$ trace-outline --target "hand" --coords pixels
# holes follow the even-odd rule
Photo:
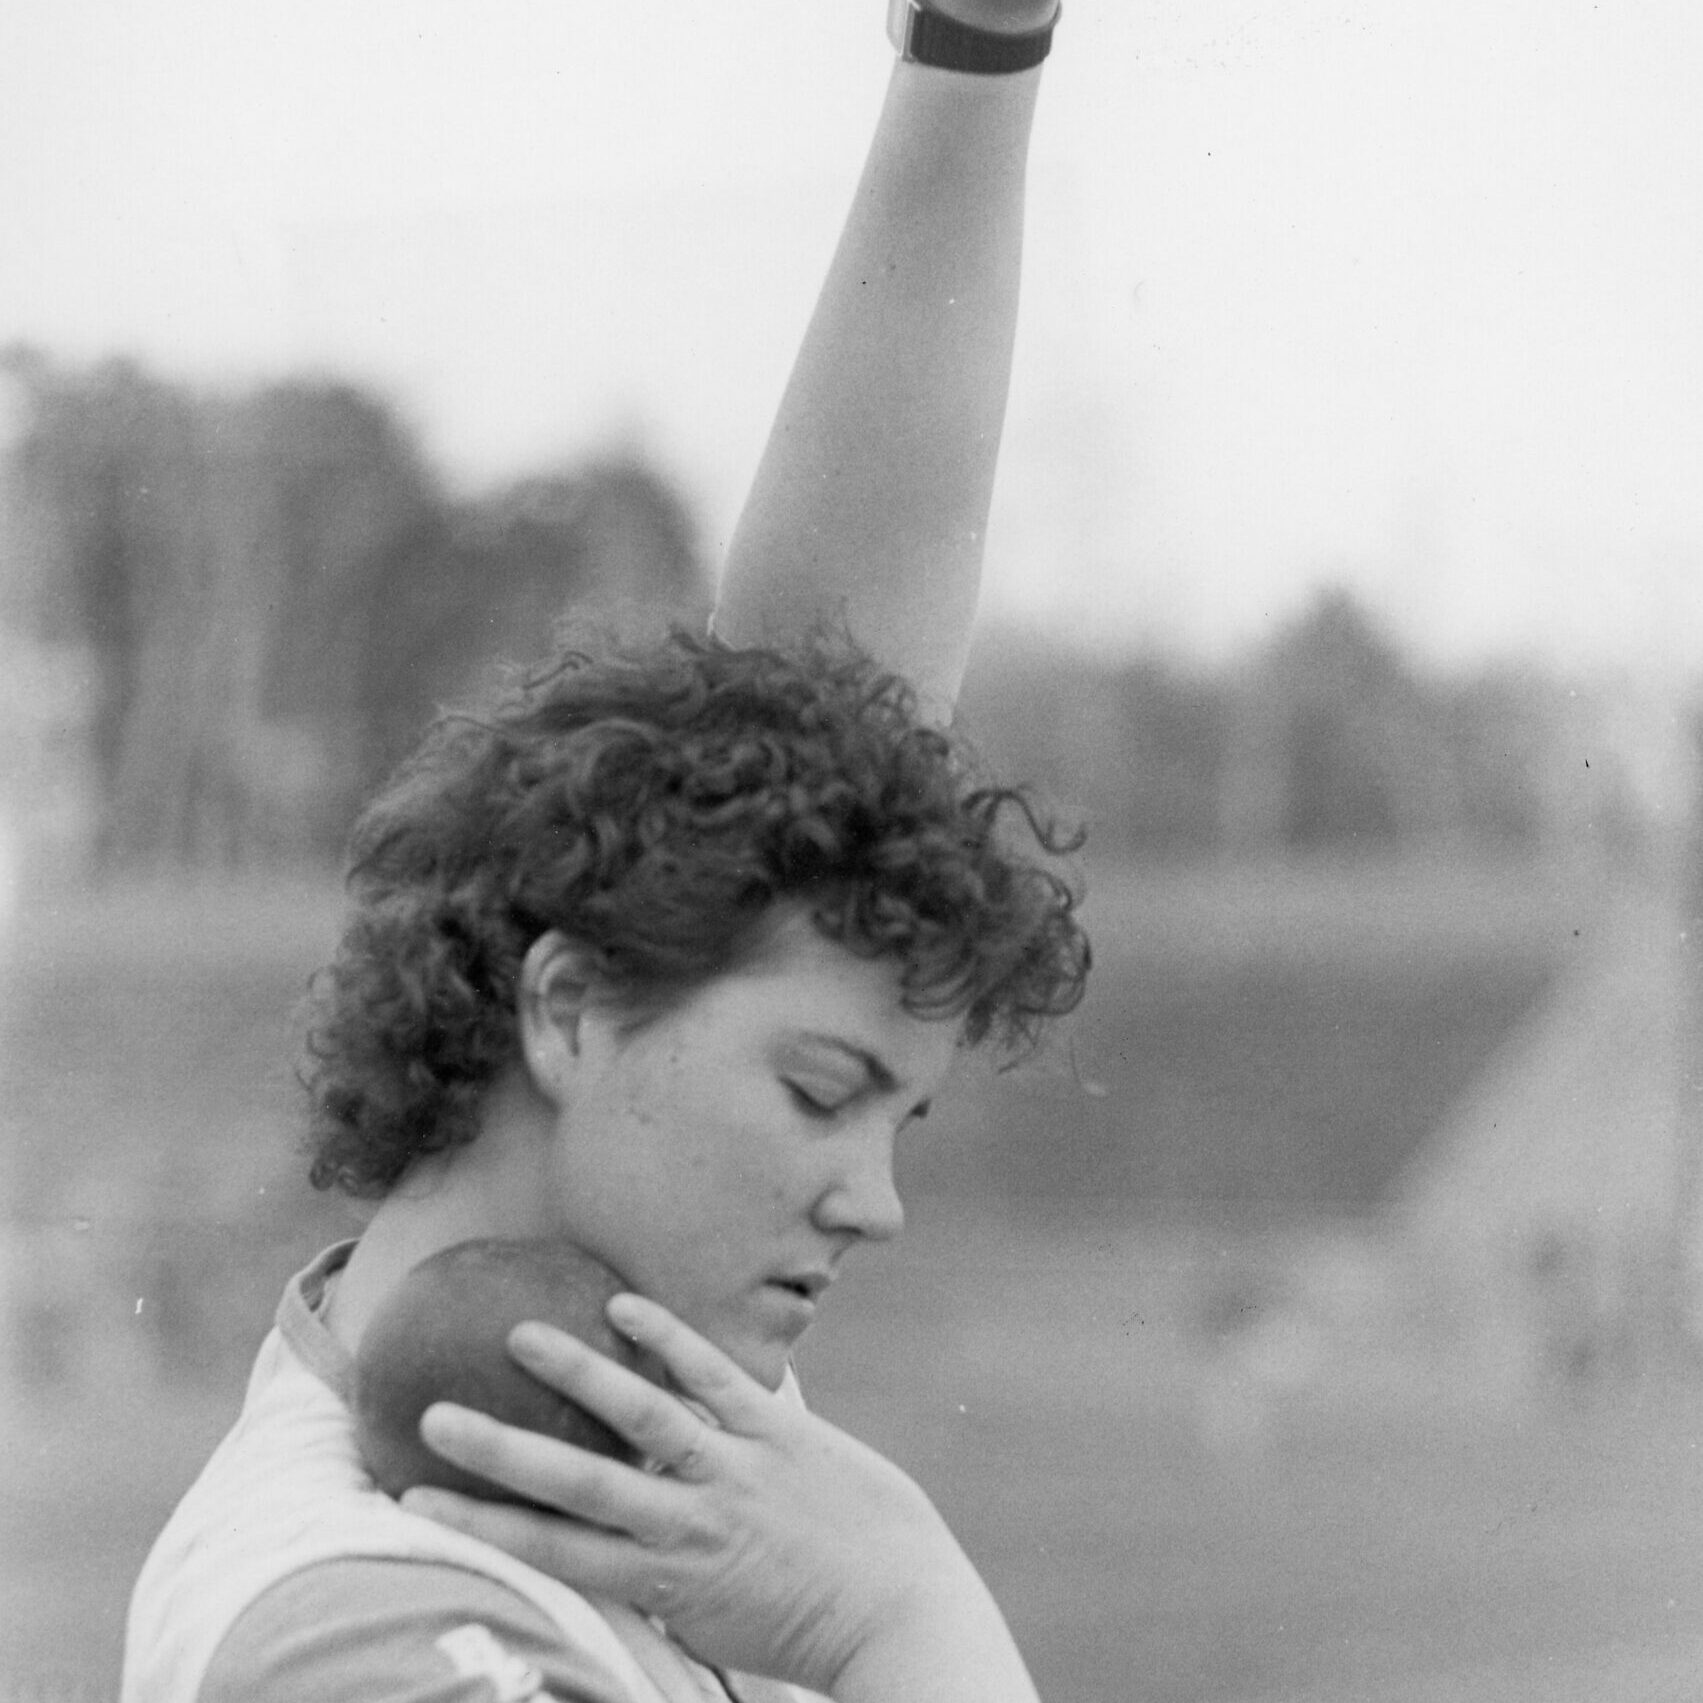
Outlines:
[[[976,1613],[986,1591],[921,1489],[890,1462],[825,1421],[771,1394],[716,1348],[654,1303],[621,1295],[608,1308],[615,1328],[662,1359],[678,1388],[715,1419],[711,1425],[683,1401],[546,1325],[522,1324],[510,1336],[511,1353],[528,1371],[594,1413],[665,1469],[653,1474],[443,1403],[427,1410],[421,1434],[443,1456],[570,1518],[431,1491],[410,1491],[403,1505],[493,1544],[577,1589],[624,1600],[658,1616],[700,1658],[833,1694],[851,1667],[882,1667],[890,1650],[916,1642],[918,1617],[936,1613],[951,1628],[966,1601]]]

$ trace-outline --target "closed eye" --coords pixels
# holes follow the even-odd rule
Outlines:
[[[808,1116],[821,1119],[832,1118],[840,1109],[840,1104],[820,1098],[796,1082],[790,1080],[783,1082],[786,1090],[797,1106]]]

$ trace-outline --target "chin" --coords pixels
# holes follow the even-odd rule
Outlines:
[[[791,1359],[790,1345],[765,1342],[744,1341],[718,1344],[748,1375],[770,1391],[777,1391],[783,1382]]]
[[[676,1312],[676,1317],[732,1360],[748,1376],[770,1391],[779,1390],[790,1365],[794,1345],[805,1334],[797,1319],[771,1317],[758,1308],[731,1306],[722,1308]]]
[[[768,1350],[754,1356],[741,1358],[741,1364],[749,1375],[771,1392],[778,1391],[784,1380],[790,1361],[790,1354],[784,1351]]]

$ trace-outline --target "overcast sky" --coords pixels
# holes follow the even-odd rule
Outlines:
[[[1219,656],[1287,620],[1322,581],[1350,582],[1407,640],[1444,659],[1515,649],[1665,669],[1703,659],[1703,15],[1695,0],[1406,0],[1152,0],[1068,0],[1036,134],[1023,322],[990,562],[990,602],[1077,633]],[[447,475],[468,486],[529,469],[614,433],[652,449],[695,495],[717,544],[731,523],[833,240],[888,73],[881,0],[486,0],[44,0],[0,9],[0,330],[71,358],[127,349],[168,373],[234,382],[310,365],[374,382],[396,401]]]

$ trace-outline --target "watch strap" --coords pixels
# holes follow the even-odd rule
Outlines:
[[[1028,70],[1040,64],[1049,54],[1059,11],[1041,29],[1017,33],[989,31],[968,25],[930,8],[924,0],[891,0],[887,30],[896,50],[905,61],[953,71],[987,75],[1009,74]]]

